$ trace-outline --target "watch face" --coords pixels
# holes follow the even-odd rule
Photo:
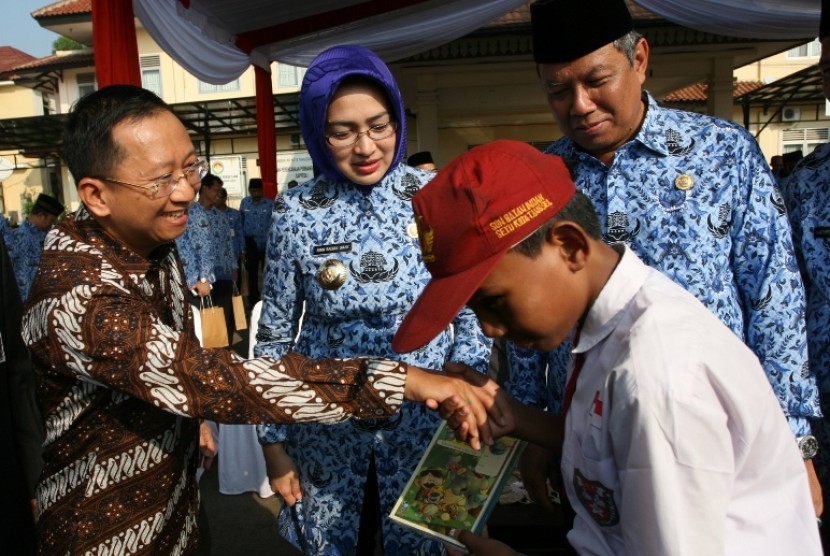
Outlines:
[[[815,437],[811,435],[807,435],[799,438],[798,443],[803,459],[812,459],[816,454],[818,450],[818,445],[817,441]]]

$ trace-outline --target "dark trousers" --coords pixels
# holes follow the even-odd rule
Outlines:
[[[260,300],[259,277],[259,273],[264,264],[265,257],[265,253],[258,250],[256,242],[252,236],[245,236],[245,242],[246,246],[245,265],[248,283],[248,299],[249,307],[253,307],[254,304]]]

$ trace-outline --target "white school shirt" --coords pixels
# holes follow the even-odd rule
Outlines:
[[[567,538],[581,555],[734,556],[822,555],[822,551],[803,461],[768,381],[755,355],[695,298],[654,269],[648,268],[626,247],[621,261],[589,311],[575,352],[584,352],[586,357],[567,418],[562,467],[568,497],[576,512],[574,527]]]

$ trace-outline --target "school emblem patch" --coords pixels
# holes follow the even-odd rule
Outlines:
[[[601,526],[613,526],[619,523],[619,512],[614,501],[613,495],[613,491],[597,481],[588,480],[578,469],[574,470],[573,484],[577,497],[595,521]]]

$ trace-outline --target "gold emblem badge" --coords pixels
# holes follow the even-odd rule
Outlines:
[[[316,278],[321,287],[327,290],[335,290],[339,288],[345,283],[348,273],[345,266],[341,261],[334,259],[326,259],[320,266],[316,274]]]
[[[419,234],[419,241],[422,252],[423,259],[425,263],[430,263],[435,261],[435,256],[433,252],[434,236],[434,231],[424,220],[422,216],[416,214],[416,221]]]
[[[417,239],[419,237],[417,224],[414,222],[412,222],[407,226],[406,231],[408,236],[413,239]]]
[[[676,188],[682,191],[688,191],[694,187],[694,179],[688,174],[680,174],[675,180],[675,184]]]

